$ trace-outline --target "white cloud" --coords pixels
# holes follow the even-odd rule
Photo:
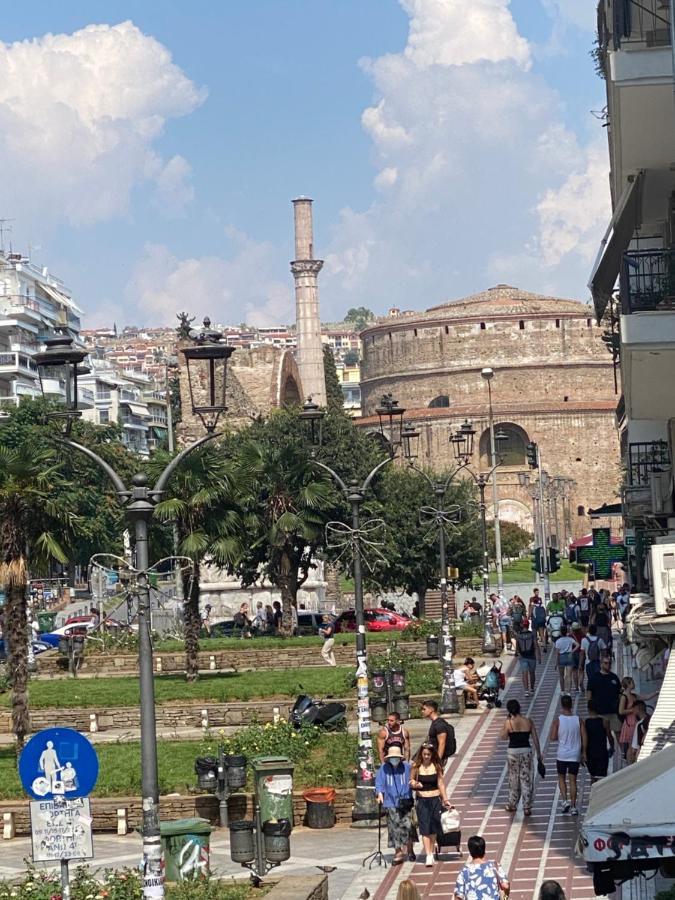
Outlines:
[[[295,318],[291,275],[286,281],[278,278],[278,261],[274,247],[268,243],[254,241],[232,227],[226,233],[234,247],[231,257],[209,256],[181,259],[173,255],[165,245],[146,244],[143,257],[137,265],[126,290],[127,303],[137,312],[137,324],[157,324],[171,322],[179,311],[188,308],[201,320],[207,314],[213,322],[227,323],[244,321],[258,325],[283,324]]]
[[[485,288],[491,281],[512,280],[495,274],[510,273],[523,288],[546,290],[584,298],[589,248],[601,238],[594,230],[606,214],[607,202],[600,143],[582,141],[564,124],[561,99],[532,65],[531,47],[518,31],[507,0],[399,0],[410,16],[408,41],[403,50],[361,63],[374,84],[375,98],[362,117],[362,124],[374,144],[378,198],[366,211],[345,210],[335,229],[327,257],[322,296],[331,305],[330,315],[360,303],[382,310],[393,304],[406,308],[418,308]]]
[[[156,183],[160,200],[166,200],[172,212],[191,199],[188,163],[179,156],[163,162],[152,147],[170,119],[188,114],[205,100],[205,91],[196,87],[172,61],[169,51],[155,39],[144,34],[130,21],[115,25],[91,25],[72,34],[46,35],[36,39],[0,45],[0,167],[2,171],[5,208],[21,209],[25,220],[39,213],[41,220],[88,224],[123,214],[127,210],[132,189],[145,182]]]
[[[542,0],[543,5],[551,15],[564,25],[570,24],[587,31],[594,31],[597,25],[597,3],[586,0]]]

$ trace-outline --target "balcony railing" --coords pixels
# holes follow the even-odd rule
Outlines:
[[[625,45],[642,44],[646,48],[669,46],[671,42],[669,0],[612,0],[600,0],[598,21],[599,27],[599,45],[601,50],[618,50]]]
[[[630,487],[649,486],[651,473],[665,471],[670,468],[671,462],[669,447],[667,441],[654,441],[650,442],[631,442],[628,446],[628,483]]]
[[[675,310],[675,251],[671,249],[657,250],[629,251],[624,253],[621,277],[621,294],[623,315],[642,311]]]
[[[32,372],[37,372],[37,366],[33,360],[23,353],[12,352],[10,353],[0,353],[0,368],[21,369]]]

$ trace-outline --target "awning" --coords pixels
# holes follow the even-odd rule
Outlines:
[[[576,549],[582,547],[591,546],[593,543],[593,535],[589,534],[577,539],[573,541],[569,544],[569,549]]]
[[[581,827],[580,840],[585,859],[590,862],[598,862],[673,858],[675,851],[675,746],[670,746],[597,782],[592,786],[589,805]]]
[[[72,299],[59,291],[41,282],[40,283],[41,288],[57,302],[67,307],[73,311],[79,314],[83,312]]]
[[[592,518],[623,516],[623,511],[622,504],[619,502],[610,504],[606,503],[597,508],[588,510],[588,515]],[[619,541],[615,541],[615,543],[621,543],[620,539]]]
[[[639,759],[642,760],[666,747],[675,745],[675,654],[671,651],[669,655],[664,678],[660,688],[656,705],[650,720],[649,727],[639,754]],[[675,808],[675,795],[673,795],[673,805]]]
[[[592,295],[598,322],[602,317],[608,303],[612,296],[620,271],[622,256],[629,244],[635,230],[640,223],[641,188],[645,170],[641,170],[631,176],[615,208],[608,228],[603,239],[588,285]]]
[[[137,403],[130,401],[123,400],[119,402],[128,407],[132,413],[132,414],[143,417],[149,417],[149,411],[147,406]]]

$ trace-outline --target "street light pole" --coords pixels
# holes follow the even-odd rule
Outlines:
[[[502,598],[504,594],[503,567],[502,561],[498,487],[496,478],[497,458],[491,388],[491,382],[494,376],[494,371],[487,367],[482,369],[481,376],[487,384],[491,460],[490,464],[493,472],[492,491],[494,524],[495,542],[495,558],[499,597]]]
[[[483,617],[485,626],[488,620],[488,614],[487,607],[489,595],[489,561],[488,540],[485,493],[487,481],[482,473],[476,481],[479,490],[480,498],[481,530],[481,535],[483,566]]]

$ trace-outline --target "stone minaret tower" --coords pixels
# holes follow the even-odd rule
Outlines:
[[[297,363],[305,397],[311,396],[314,402],[321,406],[325,406],[327,401],[323,361],[319,308],[317,277],[323,265],[323,260],[314,259],[313,240],[312,200],[304,196],[293,200],[295,225],[295,260],[290,263],[295,282],[297,338]]]

